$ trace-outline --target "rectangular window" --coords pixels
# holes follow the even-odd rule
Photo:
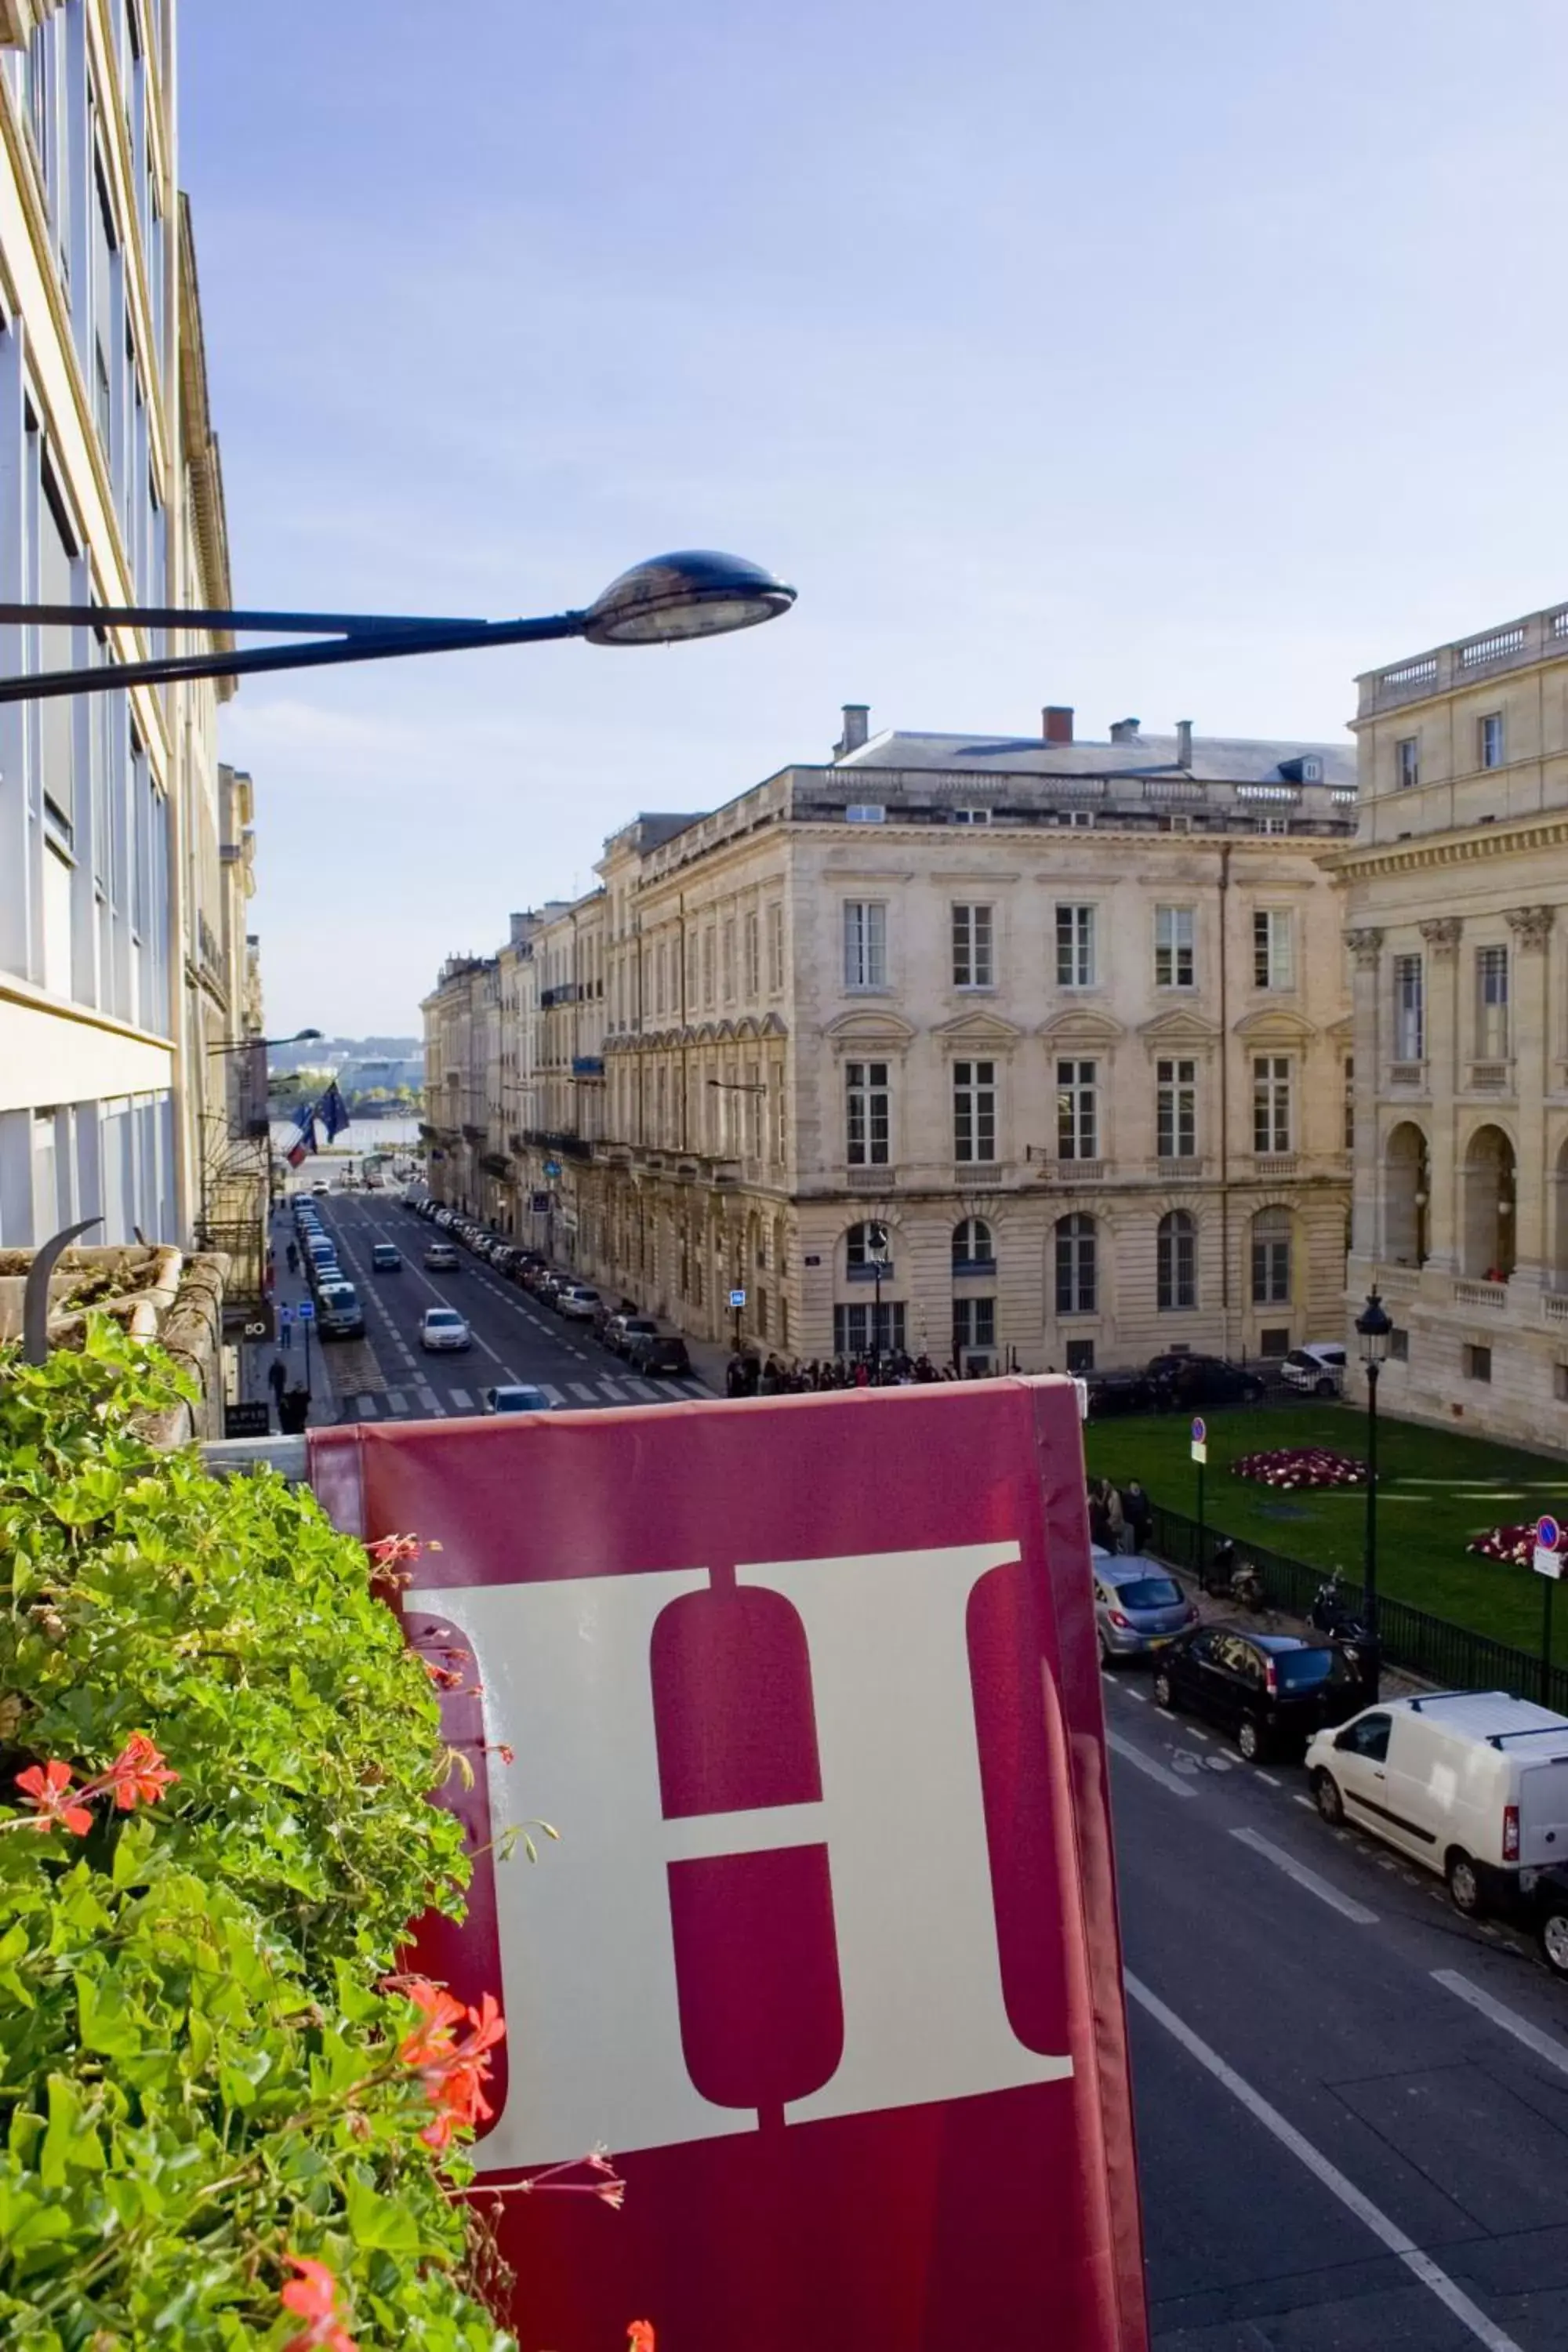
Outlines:
[[[1394,747],[1396,788],[1402,790],[1415,788],[1420,782],[1419,744],[1418,736],[1397,740]]]
[[[1292,913],[1287,908],[1261,908],[1255,911],[1253,920],[1254,959],[1254,983],[1259,989],[1278,991],[1289,990],[1294,986],[1293,940]]]
[[[1078,989],[1091,988],[1096,984],[1096,908],[1088,904],[1058,904],[1056,908],[1057,974],[1058,987]]]
[[[1476,958],[1477,1002],[1477,1058],[1501,1058],[1509,1052],[1509,951],[1505,945],[1479,948]]]
[[[721,964],[722,998],[725,1004],[732,1004],[735,997],[736,970],[736,928],[733,919],[727,919],[723,924],[721,936]]]
[[[774,903],[767,908],[768,986],[770,993],[777,995],[783,992],[784,982],[784,908],[782,903]]]
[[[743,991],[747,1003],[754,1002],[760,994],[760,925],[757,912],[752,911],[745,915],[743,931]]]
[[[1467,1344],[1463,1350],[1464,1372],[1468,1379],[1485,1383],[1490,1383],[1492,1369],[1492,1349],[1489,1345]]]
[[[1343,1111],[1342,1147],[1347,1153],[1354,1150],[1355,1132],[1354,1060],[1352,1056],[1346,1056],[1343,1065]]]
[[[1394,989],[1394,1057],[1398,1062],[1418,1062],[1424,1058],[1424,963],[1420,954],[1397,954],[1392,961]]]
[[[878,902],[846,902],[844,908],[844,985],[849,990],[883,989],[888,985],[886,903]]]
[[[988,905],[954,905],[952,913],[952,982],[956,989],[989,989],[994,984],[993,908]]]
[[[1093,1372],[1095,1366],[1095,1346],[1092,1340],[1085,1339],[1068,1339],[1065,1345],[1065,1370],[1070,1376],[1084,1377]]]
[[[1093,1160],[1099,1159],[1098,1108],[1098,1064],[1092,1059],[1058,1059],[1057,1066],[1058,1157],[1063,1160]]]
[[[950,822],[954,824],[988,824],[993,818],[990,807],[953,807],[950,812]]]
[[[955,1298],[952,1303],[952,1351],[954,1360],[961,1364],[969,1352],[990,1353],[995,1348],[995,1299],[990,1297]]]
[[[889,1066],[886,1062],[856,1062],[846,1064],[846,1160],[848,1166],[887,1165],[889,1158]]]
[[[1097,1234],[1094,1219],[1081,1213],[1058,1221],[1055,1234],[1055,1279],[1057,1315],[1095,1314],[1098,1305]]]
[[[716,943],[714,928],[710,924],[701,934],[701,967],[702,1002],[705,1009],[713,1009],[715,1003],[715,952]]]
[[[1252,1293],[1254,1305],[1289,1304],[1291,1297],[1291,1244],[1288,1217],[1282,1213],[1267,1213],[1254,1221],[1252,1249]]]
[[[1189,1214],[1174,1211],[1161,1220],[1157,1234],[1157,1307],[1160,1311],[1183,1311],[1196,1307],[1196,1227]]]
[[[1260,1056],[1254,1059],[1254,1150],[1258,1155],[1281,1155],[1291,1151],[1291,1065],[1288,1056]]]
[[[1194,984],[1194,910],[1192,907],[1157,906],[1155,911],[1155,982],[1156,987],[1191,989]]]
[[[996,1156],[996,1107],[995,1066],[993,1061],[965,1061],[953,1064],[953,1114],[954,1160],[961,1162],[994,1162]]]
[[[1479,765],[1484,769],[1493,769],[1504,764],[1505,756],[1503,716],[1500,712],[1484,715],[1479,721]]]
[[[906,1308],[903,1301],[881,1301],[879,1311],[874,1300],[868,1300],[834,1307],[835,1353],[854,1359],[876,1352],[902,1352],[906,1344]]]
[[[1196,1085],[1196,1062],[1192,1059],[1157,1061],[1157,1154],[1162,1159],[1190,1159],[1196,1155],[1195,1118]]]

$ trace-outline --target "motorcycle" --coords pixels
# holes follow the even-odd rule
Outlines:
[[[1310,1624],[1317,1631],[1337,1640],[1364,1644],[1370,1641],[1370,1633],[1364,1622],[1354,1614],[1343,1599],[1341,1591],[1342,1571],[1335,1570],[1331,1579],[1320,1587],[1308,1612]]]
[[[1267,1602],[1261,1573],[1252,1562],[1237,1560],[1234,1543],[1226,1538],[1215,1546],[1212,1564],[1202,1579],[1205,1591],[1212,1597],[1224,1598],[1254,1614],[1261,1611]]]

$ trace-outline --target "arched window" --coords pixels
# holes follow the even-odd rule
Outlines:
[[[994,1238],[990,1225],[984,1219],[971,1218],[961,1222],[954,1227],[952,1243],[952,1270],[954,1275],[991,1274],[994,1271],[995,1256]]]
[[[1193,1308],[1196,1304],[1196,1225],[1194,1217],[1185,1211],[1173,1211],[1161,1217],[1157,1231],[1157,1304],[1159,1310],[1171,1311]]]
[[[1390,1132],[1385,1150],[1384,1224],[1384,1255],[1394,1264],[1420,1266],[1427,1255],[1427,1213],[1430,1187],[1428,1150],[1424,1131],[1412,1121],[1402,1121]]]
[[[885,1223],[872,1221],[855,1225],[848,1230],[846,1247],[847,1265],[850,1268],[864,1268],[868,1272],[874,1271],[879,1261],[886,1273],[890,1257],[890,1234]]]
[[[1465,1193],[1464,1274],[1479,1279],[1506,1281],[1514,1269],[1515,1237],[1516,1162],[1513,1143],[1500,1127],[1488,1124],[1472,1135],[1463,1168]]]
[[[1097,1311],[1098,1297],[1096,1220],[1083,1212],[1058,1220],[1055,1227],[1056,1298],[1058,1315],[1091,1314]]]
[[[1254,1305],[1289,1305],[1292,1296],[1292,1223],[1289,1212],[1281,1206],[1260,1211],[1252,1221],[1252,1295]]]

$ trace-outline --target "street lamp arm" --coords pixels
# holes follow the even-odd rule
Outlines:
[[[129,664],[109,664],[0,679],[0,704],[121,689],[135,686],[237,677],[363,662],[390,657],[571,638],[584,634],[588,617],[580,612],[543,618],[489,624],[432,623],[396,625],[380,632],[343,636],[305,646],[293,645],[162,658]],[[206,615],[187,614],[182,617],[185,627],[207,625]],[[91,608],[79,608],[79,617],[94,618]]]
[[[375,615],[174,607],[81,605],[0,602],[0,625],[112,627],[262,634],[371,635],[416,629],[468,630],[489,626],[479,615],[446,620],[429,616]]]

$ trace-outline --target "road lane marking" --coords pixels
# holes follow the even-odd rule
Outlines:
[[[1188,1725],[1185,1728],[1189,1736],[1205,1744],[1209,1742],[1210,1735],[1197,1727]]]
[[[591,1404],[598,1402],[594,1389],[585,1382],[574,1381],[568,1383],[575,1395]]]
[[[403,1391],[394,1389],[387,1391],[387,1405],[391,1413],[400,1416],[406,1412],[406,1399]]]
[[[451,1401],[463,1412],[471,1412],[474,1409],[471,1396],[466,1389],[454,1388],[449,1391]]]
[[[563,1407],[565,1401],[561,1389],[545,1382],[537,1383],[552,1407],[559,1408]]]
[[[1358,1926],[1377,1924],[1377,1914],[1342,1892],[1288,1852],[1249,1827],[1237,1827],[1230,1832],[1236,1840],[1265,1857],[1284,1874]]]
[[[1148,1704],[1147,1695],[1142,1692],[1131,1689],[1124,1689],[1123,1695],[1129,1699],[1140,1704]]]
[[[646,1381],[638,1378],[628,1375],[623,1375],[624,1384],[637,1397],[644,1400],[650,1400],[656,1397],[657,1391]]]
[[[1295,1791],[1293,1801],[1316,1813],[1317,1806],[1314,1799],[1307,1795]]]
[[[606,1376],[602,1376],[598,1383],[600,1390],[615,1402],[619,1403],[625,1401],[623,1389],[618,1381]]]
[[[1432,1971],[1434,1980],[1466,2002],[1561,2072],[1568,2074],[1568,2045],[1535,2025],[1455,1970],[1439,1969]]]
[[[1254,1768],[1256,1778],[1269,1786],[1278,1789],[1282,1785],[1277,1777],[1259,1768]]]
[[[1109,1730],[1105,1734],[1108,1746],[1126,1761],[1178,1797],[1188,1800],[1197,1794],[1194,1787],[1144,1753],[1121,1736]]]
[[[1497,2326],[1415,2242],[1205,2042],[1131,1972],[1124,1973],[1126,1993],[1173,2037],[1187,2053],[1371,2231],[1450,2312],[1489,2352],[1523,2352],[1517,2340]]]
[[[440,1404],[434,1391],[426,1385],[416,1388],[416,1396],[422,1411],[428,1417],[443,1416],[445,1409]]]

